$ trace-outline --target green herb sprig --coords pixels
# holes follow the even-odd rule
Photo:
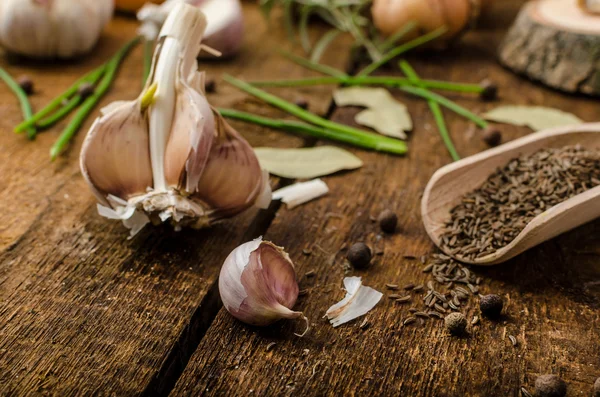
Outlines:
[[[29,101],[25,92],[21,87],[11,76],[8,72],[1,68],[0,69],[0,77],[17,97],[20,103],[20,104],[24,118],[27,119],[32,116],[32,109]],[[27,137],[32,140],[35,138],[37,131],[33,126],[29,126],[23,130],[27,132]]]

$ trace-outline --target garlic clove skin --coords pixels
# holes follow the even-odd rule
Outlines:
[[[283,249],[259,238],[235,248],[225,261],[219,277],[219,290],[224,306],[234,317],[247,324],[259,326],[266,326],[284,318],[288,319],[305,318],[302,313],[291,310],[297,299],[299,291],[293,263]]]
[[[96,43],[104,27],[112,17],[114,6],[114,0],[3,0],[0,4],[0,44],[9,51],[15,53],[35,58],[69,58],[84,54],[90,51]]]
[[[209,21],[205,35],[205,44],[209,47],[216,49],[226,58],[236,55],[240,51],[243,44],[244,30],[244,22],[242,8],[240,0],[202,0],[199,5],[200,9],[207,15]],[[200,58],[215,58],[211,55],[204,52],[200,54]],[[227,9],[227,13],[222,11]]]
[[[219,113],[215,111],[215,118],[219,137],[212,149],[207,163],[197,185],[196,191],[192,197],[206,204],[216,212],[213,216],[217,218],[234,215],[242,212],[255,204],[258,198],[268,186],[265,182],[265,177],[254,151],[250,146],[223,118]]]
[[[111,195],[125,200],[138,195],[145,194],[148,188],[152,186],[152,175],[149,148],[149,138],[147,121],[138,101],[120,102],[103,109],[104,115],[96,120],[87,135],[81,150],[80,161],[82,172],[89,185],[93,187],[96,197],[103,203],[107,204],[107,196]]]

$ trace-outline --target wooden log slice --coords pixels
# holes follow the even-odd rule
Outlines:
[[[600,95],[600,15],[587,12],[578,4],[578,0],[539,0],[530,2],[523,7],[501,46],[499,52],[500,61],[507,67],[532,79],[537,80],[553,88],[572,93],[582,93],[590,95]]]

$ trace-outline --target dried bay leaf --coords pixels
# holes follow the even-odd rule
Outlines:
[[[297,179],[310,179],[334,173],[343,170],[349,170],[361,167],[363,163],[360,159],[348,151],[332,146],[320,146],[312,148],[288,149],[270,148],[264,147],[255,149],[256,154],[263,168],[272,174],[282,177]]]
[[[527,126],[536,131],[559,126],[580,124],[584,122],[573,114],[554,108],[536,106],[501,106],[484,114],[483,117],[487,120],[522,126]]]
[[[407,139],[406,132],[412,130],[413,126],[412,120],[405,105],[399,102],[384,88],[358,87],[349,87],[337,89],[334,93],[334,100],[338,106],[361,106],[368,109],[356,114],[355,121],[359,124],[372,128],[376,131],[384,135],[402,139]]]

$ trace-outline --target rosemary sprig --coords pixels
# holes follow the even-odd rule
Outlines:
[[[447,31],[448,28],[442,27],[435,30],[399,46],[389,51],[379,60],[373,62],[357,74],[359,76],[367,76],[391,60],[404,53],[416,47],[420,46],[441,36]]]
[[[437,126],[443,141],[453,160],[456,161],[461,159],[453,143],[446,125],[439,103],[431,99],[427,99],[428,104],[433,115]],[[406,60],[400,60],[399,66],[406,76],[416,85],[422,88],[424,88],[419,76]]]
[[[330,130],[358,138],[364,138],[369,136],[377,138],[375,150],[383,151],[396,154],[405,154],[407,150],[406,143],[401,141],[351,127],[346,125],[333,122],[322,118],[276,96],[266,92],[245,82],[228,75],[224,75],[223,79],[234,86],[249,94],[259,98],[273,106],[281,109],[305,121]]]
[[[19,84],[11,77],[9,73],[2,68],[0,68],[0,77],[13,92],[17,97],[20,103],[20,104],[24,118],[27,119],[32,116],[32,109],[26,94]],[[27,137],[31,140],[35,138],[36,134],[36,129],[32,126],[30,126],[25,129],[27,132]]]
[[[401,77],[389,76],[363,76],[359,77],[349,76],[342,76],[338,77],[330,76],[322,77],[300,79],[284,80],[256,81],[251,82],[252,85],[264,87],[293,87],[304,86],[327,85],[336,85],[340,84],[347,85],[377,85],[386,86],[392,88],[409,85],[414,85],[409,79]],[[422,79],[425,88],[467,93],[474,93],[481,94],[485,89],[479,84],[455,83],[436,80],[432,80]]]
[[[141,37],[136,37],[119,50],[117,54],[107,63],[106,72],[93,94],[84,101],[78,111],[54,144],[50,151],[51,159],[54,160],[63,152],[75,134],[79,129],[85,120],[109,89],[116,76],[119,66],[132,48],[139,43]]]
[[[22,123],[16,126],[14,130],[17,133],[23,132],[27,129],[36,125],[36,123],[48,116],[59,107],[62,106],[64,101],[72,97],[78,90],[81,85],[86,82],[94,83],[98,81],[102,76],[106,70],[106,64],[104,64],[93,70],[79,79],[63,93],[54,99],[45,107]]]
[[[382,137],[369,133],[362,135],[352,135],[329,129],[291,120],[273,119],[231,109],[218,109],[222,116],[228,118],[252,123],[258,125],[297,134],[335,141],[348,144],[365,149],[376,150],[381,150],[380,139]],[[397,154],[402,153],[393,152]]]

